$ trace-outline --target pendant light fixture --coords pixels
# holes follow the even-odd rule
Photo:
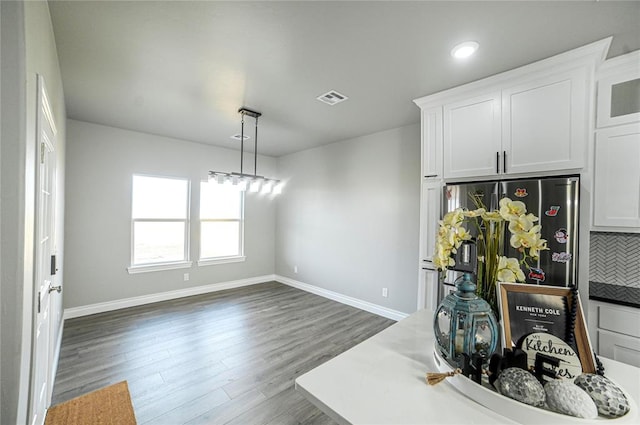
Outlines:
[[[240,140],[241,144],[240,165],[240,172],[231,172],[231,173],[216,171],[209,171],[209,181],[214,181],[220,184],[231,184],[237,187],[240,191],[245,191],[277,194],[281,193],[283,184],[279,180],[266,178],[257,174],[257,158],[258,152],[257,148],[258,138],[258,118],[263,114],[243,107],[238,110],[241,116],[241,129]],[[255,119],[254,156],[254,165],[253,174],[244,172],[243,164],[244,154],[244,142],[245,138],[244,133],[245,115]]]

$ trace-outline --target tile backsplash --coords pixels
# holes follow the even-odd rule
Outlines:
[[[637,288],[640,288],[640,234],[615,233],[611,232],[591,232],[590,237],[590,281]]]

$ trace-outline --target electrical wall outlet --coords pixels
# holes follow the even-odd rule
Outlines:
[[[388,298],[388,288],[382,288],[382,296],[386,298],[387,296]]]
[[[298,269],[297,265],[294,265],[293,270],[296,275],[298,273]]]
[[[184,273],[183,277],[184,281],[189,281],[190,275],[189,277],[189,273]]]

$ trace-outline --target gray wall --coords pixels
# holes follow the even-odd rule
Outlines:
[[[1,18],[1,94],[1,123],[0,182],[1,186],[0,211],[0,257],[1,261],[0,298],[1,305],[0,326],[0,386],[1,392],[0,423],[15,424],[18,416],[22,338],[23,294],[24,286],[23,265],[24,233],[20,230],[24,225],[24,217],[22,211],[24,204],[24,160],[20,160],[25,149],[24,130],[25,105],[24,66],[24,24],[22,4],[15,2],[0,2]]]
[[[131,183],[133,173],[186,177],[191,180],[192,208],[191,212],[192,228],[197,229],[199,182],[206,178],[208,170],[235,171],[239,168],[239,151],[226,149],[83,122],[69,120],[67,127],[68,136],[65,232],[65,308],[76,307],[181,289],[271,274],[274,269],[275,200],[269,196],[247,193],[245,200],[245,262],[198,267],[196,263],[197,231],[192,231],[191,248],[193,264],[191,268],[128,275],[127,268],[130,264],[131,206]],[[259,173],[275,178],[275,159],[259,156],[258,163]],[[245,166],[254,157],[251,153],[245,157]],[[190,280],[185,282],[182,275],[190,272]]]
[[[27,67],[27,140],[36,140],[36,98],[37,94],[36,73],[44,77],[45,86],[52,107],[57,133],[55,143],[56,171],[56,181],[54,197],[55,207],[55,223],[53,231],[53,250],[57,257],[58,265],[64,261],[64,202],[66,139],[66,112],[62,81],[51,20],[47,2],[43,1],[25,2],[26,41],[27,49],[26,63]],[[50,310],[51,316],[51,336],[54,340],[52,345],[55,350],[59,342],[57,338],[61,336],[63,295],[53,291],[50,296],[51,302]],[[60,267],[52,282],[52,286],[63,285],[64,281],[64,269]]]
[[[1,289],[2,309],[2,349],[1,353],[2,423],[26,423],[30,360],[33,296],[33,247],[36,151],[36,73],[44,76],[58,129],[57,160],[59,191],[64,183],[65,111],[62,84],[48,6],[45,1],[32,2],[0,2],[2,13],[2,119],[1,190],[2,196],[1,215],[2,285]],[[56,209],[59,218],[55,225],[57,233],[62,236],[63,193],[58,194]],[[58,333],[60,322],[58,316],[53,318],[52,329],[54,338]],[[58,255],[63,256],[62,238],[58,237]]]
[[[283,193],[278,200],[276,227],[276,273],[302,282],[406,313],[416,311],[418,280],[420,141],[419,125],[411,125],[300,152],[279,158],[277,162],[279,175],[288,182]],[[383,287],[390,289],[388,299],[381,296]],[[294,266],[298,267],[298,273],[293,273]]]

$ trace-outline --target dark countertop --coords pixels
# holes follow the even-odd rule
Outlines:
[[[591,281],[589,288],[589,298],[593,300],[608,302],[614,304],[623,305],[633,307],[640,308],[640,288],[609,284]]]

